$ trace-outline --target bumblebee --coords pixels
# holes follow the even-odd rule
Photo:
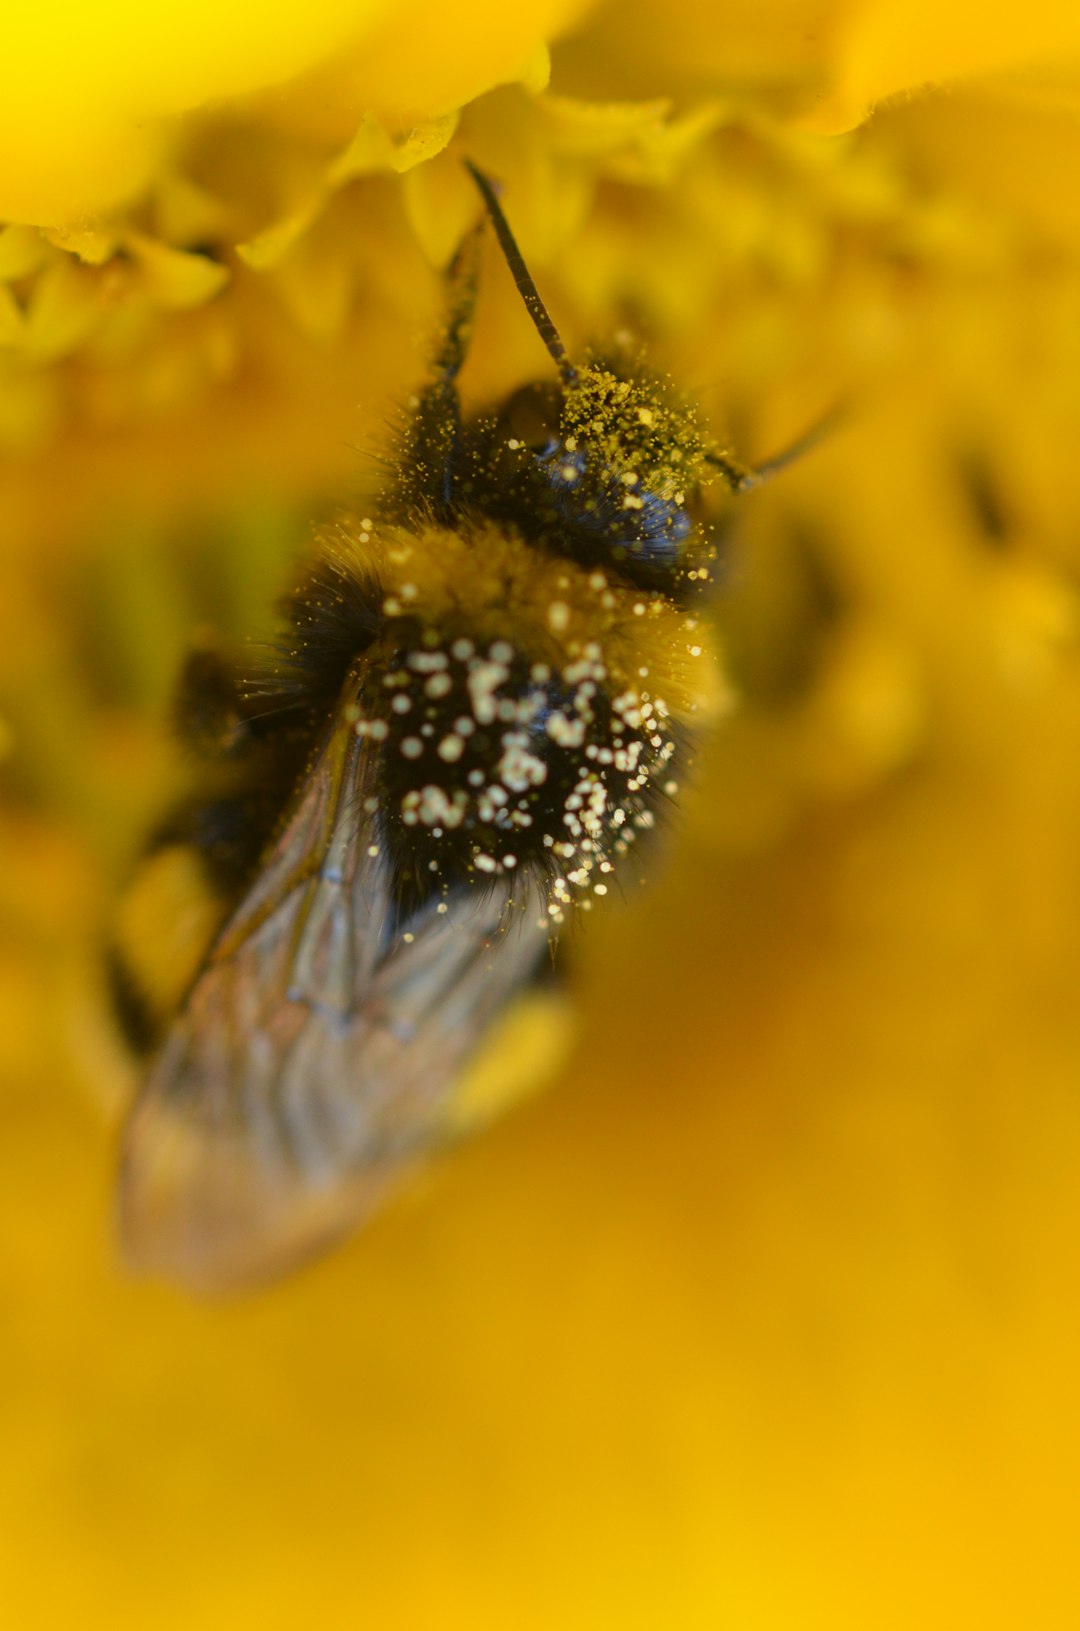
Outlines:
[[[189,655],[176,706],[180,733],[197,758],[199,789],[158,831],[118,916],[113,973],[124,1025],[146,1054],[145,1076],[124,1130],[118,1202],[123,1243],[132,1265],[210,1291],[261,1282],[327,1246],[367,1216],[410,1169],[525,1089],[530,1064],[560,1022],[550,980],[553,947],[569,922],[607,893],[675,793],[697,729],[721,708],[725,692],[702,609],[717,551],[698,499],[709,478],[745,490],[782,461],[748,472],[716,447],[672,383],[623,353],[570,359],[521,257],[490,180],[469,165],[486,210],[447,270],[447,315],[428,380],[410,405],[381,494],[364,517],[344,517],[318,534],[312,560],[285,604],[282,636],[269,656],[239,670],[208,649]],[[481,235],[491,225],[554,370],[491,410],[463,415],[457,389],[476,305]]]

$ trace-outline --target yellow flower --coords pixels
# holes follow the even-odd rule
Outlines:
[[[4,1597],[21,1625],[233,1625],[907,1627],[1070,1625],[1080,1609],[1075,1552],[1080,1186],[1080,644],[1080,213],[1075,200],[1080,20],[1065,4],[986,8],[787,0],[712,9],[642,0],[608,8],[310,4],[295,16],[217,1],[174,18],[115,3],[31,9],[6,29],[0,83],[0,498],[6,567],[0,610],[0,1117]],[[769,455],[841,399],[847,422],[782,480],[724,510],[725,570],[717,614],[741,708],[707,744],[679,835],[646,892],[594,918],[572,951],[585,1038],[562,1086],[466,1149],[338,1256],[254,1301],[208,1308],[124,1277],[107,1226],[115,1124],[131,1083],[103,999],[98,953],[119,876],[183,773],[162,728],[175,666],[194,629],[211,621],[236,638],[261,625],[314,516],[354,490],[387,411],[419,378],[440,305],[436,272],[476,209],[459,161],[466,153],[502,178],[506,207],[568,344],[629,328],[749,460]],[[471,400],[500,395],[545,366],[510,279],[492,256],[466,386]]]

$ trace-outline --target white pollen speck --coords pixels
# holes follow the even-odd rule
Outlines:
[[[392,709],[399,714],[404,714],[410,711],[412,705],[411,698],[407,695],[402,693],[394,697],[391,704]]]
[[[448,911],[448,905],[444,902],[440,902],[436,908],[437,914],[446,914]]]
[[[688,648],[690,655],[696,658],[697,657],[701,656],[703,648],[699,645],[693,645]]]
[[[493,857],[485,853],[477,853],[473,859],[477,869],[486,873],[492,873],[496,871],[497,867],[497,863]]]
[[[411,653],[407,659],[407,667],[418,673],[433,674],[447,668],[448,660],[444,652],[440,651],[422,651]]]
[[[559,746],[569,748],[579,747],[583,744],[585,735],[585,721],[579,718],[572,721],[560,710],[554,710],[545,723],[546,734]]]
[[[408,759],[415,759],[421,756],[423,749],[422,740],[415,735],[404,738],[401,744],[401,754]]]
[[[361,527],[370,531],[374,525],[372,519],[368,517],[363,517],[360,522]]]
[[[443,738],[438,745],[437,751],[439,755],[445,762],[452,763],[460,758],[464,750],[464,740],[460,735],[450,734]]]
[[[569,625],[570,615],[569,607],[564,601],[556,600],[549,605],[548,612],[548,623],[553,633],[560,634],[565,632]]]
[[[452,829],[460,826],[464,818],[467,800],[465,794],[459,790],[451,799],[443,789],[429,784],[422,791],[419,803],[418,814],[423,825],[433,828],[435,837],[442,836],[443,827]]]
[[[425,684],[425,692],[428,697],[434,699],[444,696],[451,691],[453,682],[447,673],[436,673],[429,678]]]
[[[465,661],[472,657],[475,649],[472,641],[466,638],[460,638],[455,641],[451,647],[451,653],[458,661]]]
[[[377,858],[380,853],[380,848],[378,844],[373,844],[368,847],[367,852],[368,856],[372,858]]]
[[[415,938],[414,934],[410,932],[405,932],[402,937],[404,944],[412,944]]]
[[[596,883],[594,886],[594,893],[599,896],[604,896],[607,892],[607,886],[602,883]]]
[[[389,597],[384,600],[382,609],[384,614],[388,617],[395,617],[401,614],[401,603],[393,597]]]
[[[546,781],[548,772],[544,761],[528,750],[528,737],[522,732],[508,732],[503,738],[503,752],[496,767],[496,772],[504,787],[514,792],[524,792],[530,787],[540,786]],[[505,802],[505,797],[498,802]],[[492,796],[496,793],[493,787]]]
[[[635,616],[641,616],[645,615],[646,609],[646,605],[641,602],[635,602],[632,609]]]
[[[512,662],[514,655],[513,649],[507,641],[498,641],[490,646],[488,655],[493,662],[505,664]]]
[[[492,661],[476,663],[469,671],[467,681],[475,719],[481,726],[493,723],[497,715],[496,691],[510,676],[504,664]]]

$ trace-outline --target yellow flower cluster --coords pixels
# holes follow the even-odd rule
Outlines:
[[[1080,1265],[1080,248],[1080,10],[1059,0],[1008,8],[893,0],[530,5],[314,0],[294,11],[194,0],[176,14],[122,0],[53,1],[6,23],[0,91],[0,508],[5,568],[0,610],[0,1225],[2,1594],[26,1626],[296,1626],[867,1628],[1072,1625],[1080,1610],[1072,1518],[1080,1454],[1075,1293]],[[332,1261],[251,1303],[208,1309],[124,1278],[109,1236],[107,1190],[116,1117],[131,1084],[103,1000],[98,951],[118,876],[183,773],[161,727],[179,654],[200,623],[238,637],[261,626],[312,517],[354,489],[387,410],[418,378],[439,310],[438,267],[476,213],[462,155],[497,174],[523,250],[570,345],[630,330],[748,462],[768,455],[842,400],[844,425],[779,482],[716,513],[726,543],[718,617],[740,709],[709,744],[666,870],[630,908],[597,914],[575,952],[585,1039],[561,1089],[497,1129]],[[471,400],[500,395],[544,366],[510,279],[492,256],[465,385]]]

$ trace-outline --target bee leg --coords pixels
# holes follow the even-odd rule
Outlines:
[[[121,1035],[131,1053],[137,1057],[148,1054],[158,1040],[160,1025],[126,957],[117,946],[110,944],[105,951],[105,977],[114,1020]]]
[[[448,300],[441,342],[434,358],[431,381],[420,393],[407,433],[401,498],[407,509],[424,508],[438,520],[449,523],[455,514],[459,472],[461,415],[455,380],[466,358],[472,331],[478,284],[479,251],[482,225],[467,232],[446,272]]]
[[[248,743],[237,676],[232,666],[211,638],[204,634],[198,638],[186,654],[177,685],[172,708],[174,730],[180,739],[203,758],[213,760],[236,757]]]
[[[130,1049],[138,1055],[153,1048],[190,986],[227,911],[230,898],[204,852],[183,836],[167,837],[163,831],[140,861],[119,903],[107,952],[107,973],[115,1018]]]
[[[434,371],[439,382],[452,385],[464,363],[471,338],[478,288],[479,252],[483,228],[482,222],[469,230],[458,247],[445,275],[448,293],[448,303],[442,341],[434,361]]]

